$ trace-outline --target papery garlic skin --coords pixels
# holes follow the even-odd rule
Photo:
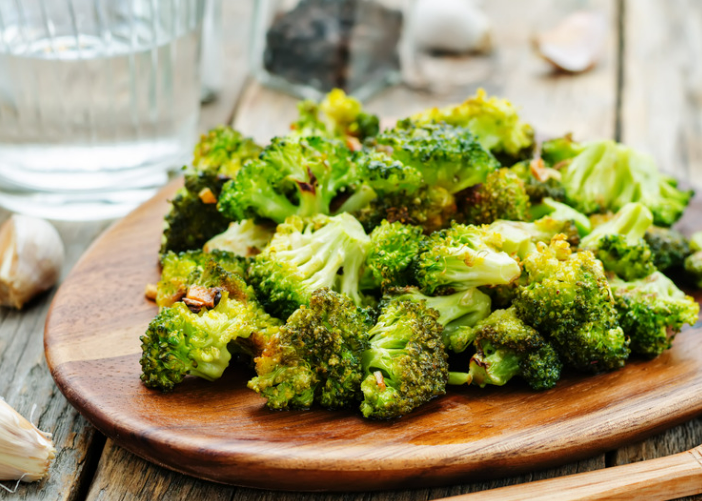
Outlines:
[[[56,451],[49,435],[44,433],[39,430],[0,398],[0,481],[15,480],[21,480],[25,482],[31,482],[39,480],[45,476],[51,463],[55,456]]]
[[[52,287],[59,279],[64,259],[64,246],[56,229],[45,220],[27,216],[14,214],[0,228],[0,304],[20,309],[34,296]]]

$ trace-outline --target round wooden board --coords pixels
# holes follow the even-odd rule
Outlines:
[[[53,376],[64,395],[92,424],[118,444],[141,457],[180,472],[215,481],[265,489],[350,491],[434,486],[493,476],[505,476],[573,461],[620,446],[689,419],[702,411],[702,344],[698,339],[700,328],[687,328],[677,337],[674,348],[652,361],[633,360],[622,371],[594,376],[567,375],[553,390],[539,393],[512,382],[504,388],[456,388],[402,419],[385,422],[366,421],[354,410],[333,412],[324,410],[277,412],[266,410],[263,399],[245,387],[252,370],[233,367],[216,383],[189,377],[170,395],[149,390],[140,383],[140,336],[158,309],[143,297],[145,283],[158,281],[157,254],[166,202],[179,184],[175,182],[109,230],[88,250],[57,293],[46,324],[45,339],[46,357]],[[685,218],[697,227],[701,209],[695,205]]]

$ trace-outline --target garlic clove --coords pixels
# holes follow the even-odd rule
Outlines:
[[[600,55],[606,35],[607,25],[604,16],[598,12],[579,11],[570,15],[551,30],[540,34],[536,38],[535,42],[538,53],[548,61],[561,70],[574,73],[585,71],[594,67]]]
[[[52,225],[44,220],[27,216],[14,214],[0,228],[0,305],[11,306],[20,309],[36,295],[52,287],[59,279],[64,259],[64,246],[58,233]]]
[[[492,48],[491,23],[487,15],[472,0],[443,0],[439,2],[432,0],[417,0],[413,9],[412,16],[411,31],[417,46],[423,49],[460,53],[474,52],[483,53],[489,52]]]
[[[30,482],[39,480],[46,476],[50,465],[55,456],[56,451],[49,434],[43,433],[18,413],[0,397],[0,481],[19,480]]]

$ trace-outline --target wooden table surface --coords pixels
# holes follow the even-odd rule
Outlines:
[[[614,138],[652,153],[663,169],[702,190],[702,64],[702,3],[691,0],[570,0],[550,1],[492,0],[484,4],[494,23],[494,52],[489,56],[441,62],[432,74],[444,75],[445,93],[435,96],[397,86],[374,97],[366,106],[383,117],[402,117],[431,105],[457,102],[482,85],[489,93],[507,97],[520,107],[522,116],[544,135],[573,132],[577,139]],[[0,498],[63,500],[191,500],[196,499],[248,501],[262,499],[293,501],[308,499],[335,501],[428,500],[656,458],[687,450],[702,443],[702,420],[695,419],[645,441],[561,467],[511,478],[423,490],[343,494],[280,493],[224,486],[187,477],[143,461],[106,440],[68,404],[55,385],[47,369],[43,352],[43,326],[52,295],[48,293],[22,312],[0,309],[0,394],[22,414],[32,417],[40,429],[53,433],[58,452],[49,477],[40,483],[22,484],[13,496],[0,491]],[[217,101],[202,108],[201,130],[232,120],[237,128],[263,142],[275,134],[284,133],[295,112],[295,99],[262,88],[245,75],[252,0],[224,1],[225,89]],[[534,32],[548,27],[568,13],[586,7],[604,12],[611,27],[600,64],[593,71],[577,76],[557,74],[532,53],[530,42]],[[111,223],[107,222],[57,223],[68,252],[64,277],[93,240]]]

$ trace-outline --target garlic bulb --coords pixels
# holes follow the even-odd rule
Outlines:
[[[0,304],[21,309],[23,305],[36,295],[52,287],[59,278],[64,259],[64,247],[58,232],[50,223],[41,219],[14,214],[0,228]]]
[[[473,0],[417,0],[412,13],[412,30],[416,45],[423,49],[444,51],[456,53],[477,52],[489,52],[492,46],[491,33],[491,23],[488,17]]]
[[[49,435],[42,432],[18,413],[8,404],[0,398],[0,481],[19,480],[30,482],[39,480],[45,476],[51,463],[55,456],[56,451]]]

